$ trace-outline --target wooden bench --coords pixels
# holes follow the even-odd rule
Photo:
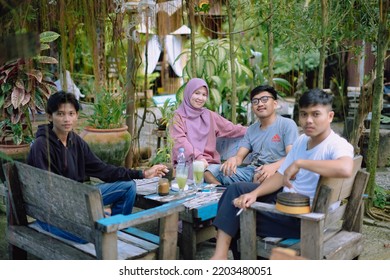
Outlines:
[[[176,259],[177,245],[177,232],[178,214],[185,208],[181,204],[173,203],[128,215],[117,215],[105,218],[100,191],[94,186],[83,184],[55,174],[17,162],[5,164],[3,168],[6,176],[6,184],[8,192],[6,237],[9,244],[10,259],[27,259],[27,252],[41,259],[152,259]],[[127,228],[160,218],[160,235],[157,239],[158,244],[137,237],[123,232]],[[89,243],[86,244],[76,243],[53,235],[41,229],[31,220],[36,219],[48,223],[79,237]],[[139,235],[136,230],[134,235]]]
[[[252,205],[248,210],[243,212],[240,217],[240,238],[239,245],[241,253],[241,259],[256,259],[258,255],[263,258],[269,258],[272,249],[276,247],[286,247],[296,250],[300,256],[309,259],[330,259],[334,260],[358,258],[363,250],[363,236],[361,233],[363,216],[364,212],[363,205],[363,196],[369,177],[368,173],[360,170],[362,159],[363,157],[359,156],[354,158],[354,172],[352,177],[346,179],[338,178],[327,178],[321,177],[317,189],[312,208],[312,212],[308,214],[296,215],[285,214],[275,209],[275,205],[257,202]],[[301,239],[261,238],[256,236],[256,211],[264,211],[277,213],[285,215],[297,217],[301,219]],[[329,210],[329,206],[333,203],[341,200],[341,206],[335,209]]]

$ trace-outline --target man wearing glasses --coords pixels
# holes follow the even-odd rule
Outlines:
[[[240,143],[240,147],[236,154],[221,165],[210,165],[205,172],[205,181],[209,183],[229,185],[235,182],[243,182],[241,181],[262,183],[265,179],[273,175],[278,169],[289,151],[291,150],[292,144],[298,137],[298,128],[296,124],[293,120],[277,115],[276,110],[278,105],[277,98],[277,92],[273,87],[266,85],[262,85],[253,89],[250,94],[252,110],[257,117],[259,121],[249,126],[245,135]],[[240,166],[243,162],[246,156],[253,151],[251,162],[248,166]]]

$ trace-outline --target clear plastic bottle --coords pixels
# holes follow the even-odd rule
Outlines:
[[[184,152],[185,152],[184,148],[182,146],[181,149],[180,147],[178,151],[177,162],[177,166],[185,166],[186,164],[186,160]]]

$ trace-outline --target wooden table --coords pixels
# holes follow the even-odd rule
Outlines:
[[[169,195],[165,196],[160,196],[156,193],[157,185],[157,181],[145,184],[137,185],[137,193],[136,206],[145,209],[158,206],[159,205],[176,201],[182,201],[185,207],[184,211],[180,213],[180,219],[182,224],[181,233],[179,236],[179,242],[180,250],[184,259],[195,259],[196,249],[197,244],[215,237],[216,233],[214,226],[212,226],[212,222],[215,217],[217,212],[218,202],[223,192],[216,191],[208,192],[210,191],[198,192],[193,190],[189,190],[179,194],[179,193],[171,191]]]

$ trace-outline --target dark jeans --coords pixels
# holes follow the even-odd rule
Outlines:
[[[240,182],[227,186],[227,188],[223,194],[218,204],[218,212],[213,224],[219,229],[230,235],[233,239],[232,246],[234,246],[234,240],[237,240],[239,236],[239,222],[240,217],[235,215],[240,210],[233,205],[233,200],[243,194],[251,192],[259,186],[259,184],[244,182]],[[258,236],[265,237],[300,238],[300,220],[296,218],[281,215],[273,213],[267,213],[259,211],[261,212],[257,212],[257,223],[256,232]],[[257,201],[267,203],[276,204],[276,196],[278,192],[282,191],[282,187],[281,189],[271,194],[258,198]]]

